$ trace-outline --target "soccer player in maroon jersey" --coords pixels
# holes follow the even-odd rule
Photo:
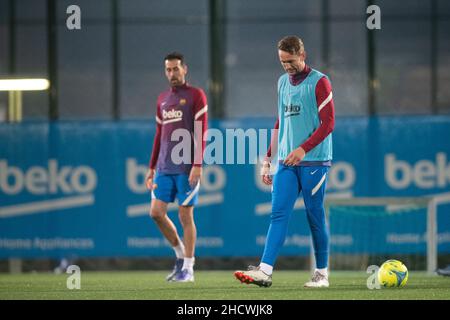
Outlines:
[[[205,93],[202,89],[190,86],[186,81],[186,76],[188,69],[182,54],[174,52],[164,57],[165,74],[170,84],[170,88],[160,94],[157,100],[156,120],[157,124],[156,133],[146,181],[147,188],[152,191],[152,197],[150,214],[162,233],[172,246],[177,257],[173,271],[166,277],[167,281],[186,282],[194,282],[193,268],[195,260],[194,256],[197,233],[193,215],[194,206],[197,202],[202,172],[202,163],[205,144],[204,135],[207,129],[207,101]],[[178,153],[173,150],[180,142],[173,138],[173,132],[183,130],[188,132],[191,154],[190,161],[181,162],[177,159]],[[177,198],[179,206],[179,217],[183,230],[183,242],[181,239],[174,224],[167,214],[168,203],[172,202]]]

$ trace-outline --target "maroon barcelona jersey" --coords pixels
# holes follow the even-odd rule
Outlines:
[[[193,87],[186,84],[180,86],[172,87],[168,90],[161,93],[158,98],[156,116],[157,128],[153,146],[152,154],[149,166],[152,169],[156,169],[159,173],[170,174],[189,174],[192,165],[201,166],[205,144],[204,139],[198,140],[203,136],[207,129],[207,101],[206,96],[202,89]],[[191,134],[191,155],[190,160],[185,163],[178,164],[173,162],[172,155],[172,151],[176,145],[179,145],[182,138],[178,137],[178,141],[171,141],[172,135],[174,131],[181,128],[186,129]],[[196,139],[200,143],[194,143],[194,133],[195,123],[197,123],[197,127],[201,129],[201,137]]]

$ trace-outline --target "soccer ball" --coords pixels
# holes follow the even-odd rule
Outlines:
[[[403,287],[407,283],[408,277],[408,272],[407,268],[401,261],[397,260],[388,260],[382,264],[378,271],[378,280],[380,284],[384,287]]]

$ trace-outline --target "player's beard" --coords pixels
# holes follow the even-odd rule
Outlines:
[[[183,83],[182,79],[177,78],[173,78],[169,80],[171,81],[170,82],[172,86],[179,86],[183,84]]]

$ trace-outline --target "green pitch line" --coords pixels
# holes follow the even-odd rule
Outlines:
[[[366,280],[369,275],[364,272],[333,272],[330,276],[330,288],[312,289],[306,289],[302,287],[309,277],[309,272],[280,271],[274,272],[272,288],[262,288],[252,285],[241,284],[233,277],[233,271],[196,271],[196,283],[166,283],[165,278],[167,272],[154,271],[140,272],[81,272],[81,290],[68,290],[66,284],[68,275],[64,274],[60,275],[41,273],[35,273],[16,275],[0,274],[0,299],[162,299],[179,300],[201,299],[224,300],[228,299],[251,300],[281,299],[285,300],[308,299],[450,299],[450,278],[438,276],[429,276],[419,272],[411,272],[406,287],[398,289],[391,289],[369,290],[366,286]]]

